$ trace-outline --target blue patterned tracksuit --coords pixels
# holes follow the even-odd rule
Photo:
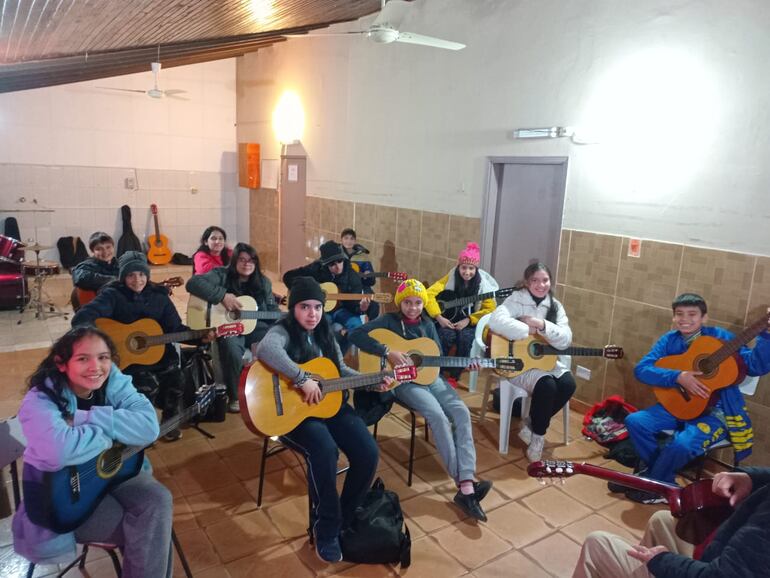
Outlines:
[[[753,432],[750,419],[740,389],[735,385],[718,391],[712,398],[717,402],[699,417],[688,421],[679,420],[659,404],[629,415],[625,421],[632,441],[640,457],[649,467],[646,477],[674,484],[676,472],[694,458],[704,453],[707,447],[728,437],[735,448],[738,461],[750,455],[753,439]],[[683,354],[690,344],[679,331],[674,330],[663,335],[635,368],[635,376],[640,382],[659,387],[676,387],[679,371],[656,367],[655,362],[665,356]],[[742,347],[739,353],[746,366],[748,375],[760,375],[770,372],[770,334],[764,332],[758,336],[755,349]],[[716,337],[724,342],[733,338],[733,334],[720,328],[703,326],[700,335]],[[661,430],[675,430],[673,437],[664,447],[660,448],[656,436]]]

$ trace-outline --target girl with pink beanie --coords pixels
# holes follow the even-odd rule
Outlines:
[[[452,346],[456,346],[455,356],[464,357],[469,356],[475,333],[475,326],[483,316],[492,312],[497,304],[494,298],[477,301],[466,306],[452,321],[444,316],[436,300],[436,296],[444,290],[451,290],[458,297],[466,297],[499,290],[499,285],[491,275],[480,268],[480,248],[476,243],[468,242],[465,248],[459,253],[457,265],[444,276],[428,288],[429,299],[425,306],[426,312],[435,320],[444,356],[448,355]],[[445,375],[450,384],[456,387],[458,378],[463,369],[445,369]]]

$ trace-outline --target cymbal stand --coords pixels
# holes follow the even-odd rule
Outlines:
[[[63,317],[66,321],[69,313],[60,311],[46,291],[42,287],[49,275],[43,272],[44,267],[40,266],[40,250],[35,250],[36,258],[34,279],[30,287],[30,301],[25,305],[23,304],[19,314],[22,315],[27,308],[35,308],[35,319],[45,320],[50,317]],[[17,326],[22,323],[21,315],[17,322]]]

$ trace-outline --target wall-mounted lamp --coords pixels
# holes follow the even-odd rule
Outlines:
[[[285,145],[298,143],[301,138],[304,128],[304,112],[301,101],[297,93],[290,91],[285,91],[281,97],[273,113],[273,128],[278,141]]]
[[[521,139],[557,138],[564,137],[571,137],[574,133],[573,127],[565,127],[551,126],[553,127],[533,128],[522,128],[513,130],[511,134],[512,138]]]

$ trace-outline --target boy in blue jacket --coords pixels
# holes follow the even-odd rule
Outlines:
[[[735,448],[737,461],[750,455],[753,442],[753,430],[742,394],[737,384],[713,392],[698,380],[699,372],[674,370],[655,366],[660,358],[684,353],[695,339],[701,336],[712,336],[722,341],[728,341],[734,337],[728,330],[704,325],[707,320],[707,305],[701,295],[686,293],[678,296],[672,303],[674,329],[663,335],[635,368],[635,376],[640,382],[659,387],[680,387],[691,395],[710,399],[707,409],[697,418],[685,421],[676,418],[659,403],[648,408],[631,414],[626,419],[626,426],[637,453],[648,469],[643,473],[644,477],[674,484],[676,472],[706,450],[709,446],[728,438]],[[754,350],[742,346],[739,352],[749,376],[762,375],[770,371],[770,334],[765,330],[758,336]],[[665,501],[662,497],[639,490],[626,490],[626,494],[630,499],[643,503],[660,503]],[[674,434],[665,446],[659,448],[657,436],[663,430],[674,430]]]

